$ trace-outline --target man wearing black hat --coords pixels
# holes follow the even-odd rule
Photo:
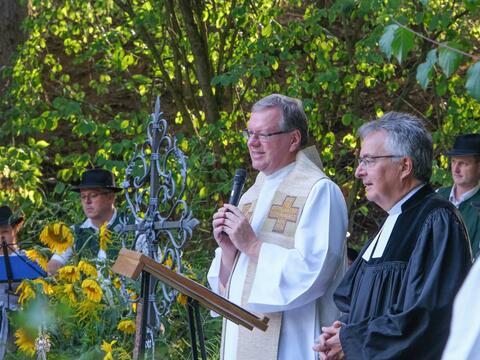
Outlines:
[[[12,293],[18,285],[16,282],[12,284],[13,288],[10,288],[9,283],[0,283],[0,359],[3,359],[5,354],[9,337],[9,330],[7,310],[15,310],[18,305],[18,296]],[[17,242],[17,234],[23,222],[24,218],[13,213],[9,206],[0,206],[0,245],[6,244],[7,247],[8,255],[17,255],[13,253],[19,251],[19,248]],[[0,249],[0,256],[4,256],[4,250]]]
[[[99,248],[98,235],[100,227],[107,222],[107,228],[112,230],[118,222],[115,206],[115,193],[123,189],[115,186],[114,175],[109,171],[101,169],[92,169],[84,172],[80,184],[71,190],[80,193],[80,197],[83,210],[87,218],[82,224],[73,226],[75,237],[75,242],[74,249],[70,248],[61,254],[54,254],[48,264],[48,274],[55,274],[60,267],[64,266],[73,254],[73,251],[82,255],[89,253],[101,260],[115,256],[114,251],[105,251]]]
[[[472,252],[475,258],[480,254],[480,216],[479,211],[474,204],[480,201],[480,134],[465,134],[457,137],[452,150],[445,153],[450,157],[452,177],[453,177],[454,186],[439,188],[438,193],[452,202],[460,211],[465,222],[472,247]]]
[[[23,222],[23,216],[15,216],[9,206],[0,206],[0,246],[5,241],[8,247],[8,253],[11,254],[14,250],[18,250],[18,247],[16,237],[18,231],[20,227]],[[4,254],[1,252],[0,256]]]

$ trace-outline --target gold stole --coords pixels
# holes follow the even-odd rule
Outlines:
[[[326,177],[322,170],[322,165],[317,149],[313,146],[300,151],[297,155],[295,166],[278,187],[275,193],[265,220],[257,237],[263,242],[270,243],[289,249],[294,248],[294,235],[307,198],[313,186],[321,179]],[[266,332],[255,329],[251,331],[239,326],[237,349],[237,360],[277,360],[280,330],[282,325],[282,312],[267,313],[269,320],[269,325]],[[250,221],[265,178],[263,174],[259,173],[254,184],[242,197],[238,206]],[[246,306],[255,276],[256,268],[256,263],[249,261],[242,296],[242,307]],[[222,335],[221,359],[224,359],[224,340],[226,324],[226,320],[224,319]],[[228,294],[230,283],[230,279],[225,293]],[[233,274],[236,265],[236,261],[231,273]]]

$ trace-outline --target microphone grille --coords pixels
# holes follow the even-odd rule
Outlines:
[[[244,168],[237,168],[235,174],[235,178],[236,178],[243,181],[246,179],[247,172],[246,171]]]

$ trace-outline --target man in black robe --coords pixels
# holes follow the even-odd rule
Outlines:
[[[334,294],[335,303],[343,314],[340,319],[329,327],[325,327],[314,349],[320,352],[321,359],[434,359],[440,358],[448,336],[454,297],[472,263],[471,253],[466,230],[457,210],[450,202],[434,192],[428,183],[431,175],[433,150],[431,137],[419,120],[409,114],[389,113],[378,120],[363,125],[359,130],[362,143],[359,161],[355,176],[363,181],[368,198],[390,214],[377,234],[363,249],[347,273]]]

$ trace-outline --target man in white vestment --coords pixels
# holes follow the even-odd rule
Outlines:
[[[480,314],[478,310],[478,304],[480,297],[480,261],[477,260],[468,275],[465,281],[455,299],[449,338],[441,360],[475,360],[480,358]]]
[[[308,136],[307,122],[301,101],[281,95],[273,94],[259,101],[253,106],[248,128],[244,131],[253,167],[260,172],[253,186],[246,191],[237,207],[226,203],[213,216],[213,231],[218,247],[208,274],[209,283],[213,290],[251,311],[264,314],[270,319],[267,331],[254,330],[250,331],[224,319],[222,338],[221,358],[227,360],[316,359],[311,344],[319,333],[321,326],[329,323],[339,315],[332,298],[332,294],[342,277],[346,268],[345,240],[347,227],[347,213],[344,198],[339,188],[323,173],[318,152],[313,146],[305,148]]]
[[[480,356],[480,312],[477,310],[480,297],[480,261],[477,259],[455,298],[449,336],[447,344],[441,360],[455,360],[459,359],[466,360],[477,360]],[[480,203],[474,203],[475,210],[480,213]]]

